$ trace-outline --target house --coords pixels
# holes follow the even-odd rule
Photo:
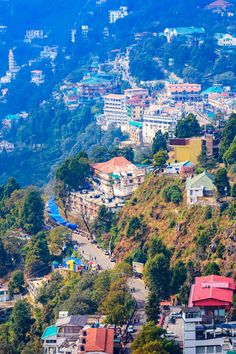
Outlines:
[[[135,145],[139,145],[141,144],[143,140],[142,137],[142,133],[143,123],[141,122],[131,120],[128,125],[128,130],[130,141]]]
[[[128,16],[128,10],[127,6],[122,6],[117,10],[113,10],[109,11],[109,23],[112,24],[116,22],[116,21],[125,17]]]
[[[236,46],[236,37],[232,36],[234,35],[228,34],[223,34],[220,36],[218,36],[218,45],[221,46],[225,46],[229,47]]]
[[[191,26],[192,27],[182,27],[170,28],[166,28],[164,31],[164,35],[167,39],[168,42],[170,42],[175,38],[179,36],[187,36],[200,35],[204,35],[205,33],[205,29]]]
[[[31,72],[31,83],[33,83],[37,85],[37,86],[44,83],[44,76],[42,70],[34,70],[32,71]]]
[[[74,354],[78,354],[78,344],[80,340],[81,331],[87,323],[88,316],[84,315],[73,315],[69,316],[67,311],[60,311],[58,320],[57,320],[55,325],[50,326],[45,329],[41,338],[43,342],[44,352],[46,354],[62,354],[68,354],[66,353]]]
[[[204,172],[191,178],[187,178],[186,184],[187,196],[187,203],[188,205],[199,204],[214,204],[215,200],[214,195],[216,191],[216,187],[214,184],[214,176],[209,173],[205,171]]]
[[[83,353],[92,354],[100,353],[109,354],[113,354],[114,352],[114,341],[115,333],[114,329],[108,328],[89,328],[83,330],[83,336],[81,339],[81,344],[79,347],[78,354],[85,354]]]
[[[112,198],[117,197],[123,200],[131,196],[134,191],[143,183],[147,171],[143,168],[139,168],[125,158],[120,156],[105,162],[92,164],[91,166],[93,174],[93,178],[96,184],[98,189],[103,192],[106,198]]]
[[[168,164],[164,170],[164,173],[171,174],[184,174],[184,175],[188,173],[194,173],[194,165],[189,161],[184,161],[186,162],[168,163]]]
[[[197,102],[201,101],[201,94],[200,96],[201,90],[201,85],[199,84],[185,83],[177,83],[179,84],[173,83],[168,83],[167,86],[167,94],[170,98],[172,100],[176,102]]]
[[[44,284],[48,281],[48,278],[46,277],[38,277],[36,278],[32,278],[28,279],[27,284],[28,282],[28,287],[29,293],[33,299],[36,299],[38,295],[40,290]]]
[[[169,156],[169,160],[171,163],[176,162],[181,162],[190,161],[195,164],[198,162],[198,158],[201,153],[202,149],[202,138],[200,137],[195,137],[191,138],[171,138],[169,141],[169,145],[170,151]]]
[[[10,301],[11,298],[9,290],[7,285],[0,285],[0,302],[5,302]]]
[[[228,317],[232,306],[235,287],[234,279],[228,277],[216,275],[211,275],[209,276],[199,277],[195,278],[195,282],[191,288],[188,307],[182,309],[183,316],[183,340],[184,354],[196,354],[200,353],[204,354],[211,353],[220,353],[225,354],[234,353],[236,348],[236,322],[230,321]]]
[[[236,286],[233,279],[228,277],[216,275],[208,275],[210,276],[196,277],[195,282],[191,287],[188,307],[198,307],[202,310],[202,315],[208,316],[210,321],[223,321],[227,313],[230,309],[233,303],[234,290],[236,290]]]

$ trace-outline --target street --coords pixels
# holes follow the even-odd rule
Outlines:
[[[145,288],[144,282],[141,279],[132,277],[134,278],[129,278],[128,283],[129,287],[133,289],[132,295],[135,299],[137,303],[137,310],[135,316],[136,320],[134,324],[135,333],[133,337],[135,337],[136,333],[142,329],[142,325],[146,323],[146,317],[144,309],[147,296],[147,291]],[[82,236],[79,234],[73,233],[73,240],[77,241],[80,248],[83,252],[84,258],[88,260],[92,258],[99,264],[102,269],[111,269],[115,267],[115,263],[111,262],[108,257],[103,254],[102,250],[97,248],[96,244],[92,244],[90,240],[86,236]]]

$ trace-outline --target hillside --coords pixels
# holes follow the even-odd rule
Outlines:
[[[236,220],[235,206],[232,201],[224,211],[207,207],[197,206],[188,207],[184,201],[177,205],[173,203],[166,203],[163,198],[162,193],[165,187],[174,183],[179,185],[184,193],[184,185],[180,180],[169,177],[159,177],[149,176],[143,186],[136,191],[132,198],[120,212],[117,221],[117,228],[115,252],[119,259],[129,256],[137,252],[138,249],[145,253],[148,242],[152,236],[158,235],[163,242],[172,252],[172,266],[178,259],[184,262],[193,261],[195,272],[202,273],[206,265],[210,262],[216,262],[219,266],[222,273],[227,274],[235,272],[236,266],[235,252],[236,230]],[[134,214],[136,218],[134,222]]]

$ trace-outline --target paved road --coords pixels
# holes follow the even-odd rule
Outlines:
[[[140,330],[143,324],[146,323],[146,318],[144,309],[147,296],[147,291],[145,288],[144,282],[140,279],[134,278],[129,278],[128,283],[129,287],[136,289],[131,293],[135,299],[137,303],[137,311],[135,316],[137,320],[134,324],[135,332],[136,334]],[[75,233],[73,235],[73,239],[77,241],[80,248],[83,252],[83,256],[87,259],[96,258],[95,262],[100,265],[102,269],[110,269],[114,268],[115,264],[111,262],[108,257],[104,255],[101,249],[98,249],[96,245],[91,243],[86,236],[82,236]]]

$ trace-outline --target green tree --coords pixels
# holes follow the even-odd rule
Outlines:
[[[224,196],[228,195],[230,190],[230,186],[227,174],[227,170],[224,168],[219,168],[216,173],[215,178],[214,184],[216,185],[218,192],[220,196]]]
[[[43,225],[43,220],[44,204],[39,192],[35,189],[29,188],[27,191],[23,200],[23,204],[21,214],[21,223],[22,227],[25,231],[30,233],[35,234],[41,230]]]
[[[151,292],[157,292],[159,293],[161,297],[166,298],[169,296],[170,292],[170,262],[168,258],[166,258],[164,254],[159,254],[149,259],[145,265],[144,270],[144,276],[145,282]]]
[[[133,354],[144,354],[142,353],[149,354],[168,354],[168,353],[163,347],[163,343],[159,340],[155,340],[157,341],[150,342],[146,344],[140,348],[137,349],[133,351]]]
[[[223,159],[226,165],[232,165],[236,163],[236,135],[234,139],[232,142],[229,147],[225,152],[223,156]]]
[[[20,345],[23,349],[23,347],[27,341],[27,337],[30,331],[31,327],[33,323],[32,314],[30,305],[27,301],[23,300],[18,300],[20,301],[17,301],[13,309],[12,313],[10,317],[10,331],[12,332],[13,336],[13,342],[15,346],[19,347]]]
[[[201,134],[201,129],[196,117],[196,116],[190,113],[185,119],[179,120],[176,127],[176,131],[175,133],[176,137],[181,138],[188,138],[198,136],[202,135]]]
[[[161,130],[157,131],[153,140],[152,147],[152,152],[154,156],[159,150],[161,150],[167,151],[167,143],[165,135],[162,134]]]
[[[8,322],[5,324],[0,325],[0,354],[16,354],[16,349],[14,346],[11,342],[11,338],[9,328],[10,330],[9,322]]]
[[[0,236],[0,276],[4,276],[6,272],[7,267],[6,266],[6,260],[8,259],[8,255],[4,247],[4,245]]]
[[[158,151],[158,152],[154,154],[153,159],[154,157],[154,162],[155,166],[159,167],[160,168],[166,167],[165,166],[167,161],[169,157],[167,151],[161,150]]]
[[[147,317],[147,321],[154,321],[156,324],[158,320],[160,315],[160,303],[161,297],[160,297],[158,292],[149,292],[147,302],[145,308],[145,312]]]
[[[4,193],[4,198],[9,198],[14,191],[20,189],[20,186],[15,179],[16,178],[10,177],[7,182],[8,183],[4,186],[3,195]]]
[[[30,276],[42,276],[48,273],[49,269],[49,266],[50,256],[45,232],[39,232],[38,234],[34,235],[31,239],[30,243],[27,245],[26,252],[26,269]]]
[[[214,262],[211,262],[210,264],[209,262],[205,268],[204,273],[205,276],[210,275],[220,275],[220,269],[218,264]]]
[[[156,340],[160,340],[162,335],[166,333],[166,331],[165,330],[161,328],[156,326],[155,322],[149,322],[143,326],[141,331],[139,332],[131,346],[132,351],[134,351],[143,348],[143,346],[147,344]]]
[[[234,112],[230,117],[228,121],[223,130],[221,140],[219,146],[220,155],[223,157],[224,153],[227,151],[234,139],[236,134],[236,115]]]
[[[181,287],[184,283],[187,277],[187,271],[185,266],[183,262],[181,261],[177,261],[172,270],[171,287],[172,292],[175,294],[179,291]]]
[[[162,193],[164,199],[168,204],[168,202],[172,202],[176,204],[178,204],[182,201],[183,197],[182,196],[182,192],[178,185],[174,184],[165,188]]]
[[[83,152],[81,151],[80,153],[75,156],[64,161],[58,168],[56,172],[56,181],[60,181],[63,182],[65,191],[66,189],[70,190],[72,189],[77,190],[82,187],[86,181],[88,176],[89,176],[90,171],[90,167],[88,162],[87,155]]]
[[[23,271],[19,270],[15,270],[11,275],[11,277],[8,285],[9,291],[11,295],[20,293],[23,291],[24,281],[24,275]]]
[[[231,190],[230,195],[234,198],[236,198],[236,183],[235,183],[231,186]]]
[[[101,238],[102,234],[108,233],[110,230],[112,225],[113,217],[111,210],[104,205],[103,205],[99,207],[98,213],[96,217],[93,222],[91,229],[93,234],[99,239]]]

